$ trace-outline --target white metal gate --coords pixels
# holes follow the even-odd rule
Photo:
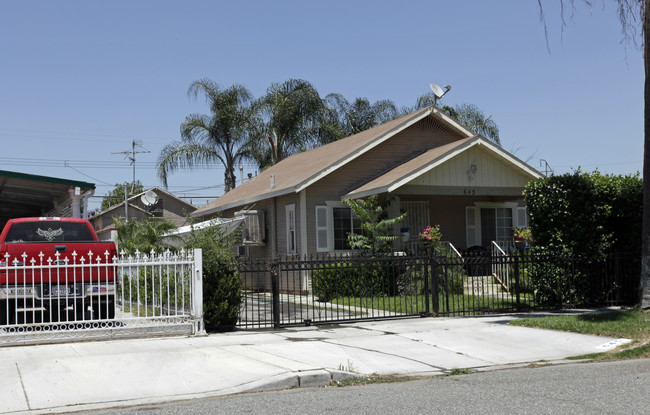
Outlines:
[[[55,258],[4,258],[0,265],[0,274],[7,283],[0,288],[0,345],[40,343],[74,339],[93,339],[153,336],[173,334],[196,334],[204,332],[202,304],[202,253],[200,249],[175,253],[123,255],[111,259],[98,257],[72,264]]]

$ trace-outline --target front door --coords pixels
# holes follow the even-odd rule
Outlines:
[[[513,225],[512,208],[504,208],[494,207],[482,208],[480,210],[481,242],[481,245],[485,247],[489,247],[492,241],[510,241],[512,238],[512,229]]]

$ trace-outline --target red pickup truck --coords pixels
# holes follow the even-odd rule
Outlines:
[[[113,260],[116,255],[116,248],[114,242],[100,242],[89,221],[83,219],[50,217],[35,218],[21,218],[9,220],[0,234],[0,326],[22,323],[77,321],[92,319],[112,319],[115,315],[115,270]]]

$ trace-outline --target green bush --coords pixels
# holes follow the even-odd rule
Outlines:
[[[241,284],[239,274],[235,271],[233,249],[217,227],[211,227],[192,233],[187,244],[187,248],[202,248],[203,268],[203,304],[204,322],[206,330],[219,332],[233,330],[238,320],[239,312],[242,300],[241,295]]]
[[[425,271],[425,266],[421,260],[415,260],[417,261],[409,265],[405,271],[399,276],[398,285],[400,293],[407,295],[422,295],[426,294],[425,287],[429,287],[430,294],[431,292],[432,268],[429,266],[428,275]],[[463,294],[467,275],[463,267],[454,263],[437,266],[437,272],[438,292],[449,294]],[[425,286],[425,278],[429,278],[429,282]]]
[[[550,256],[546,264],[535,262],[530,271],[531,283],[538,302],[543,305],[561,306],[575,304],[584,304],[606,298],[612,288],[591,286],[590,280],[598,273],[598,265],[612,252],[626,252],[633,255],[632,264],[639,261],[641,250],[642,206],[642,191],[643,181],[637,176],[623,176],[603,175],[598,172],[586,173],[579,170],[572,173],[535,180],[526,185],[524,193],[536,253]],[[582,260],[569,266],[552,257],[570,254]]]
[[[391,267],[384,267],[381,262],[339,262],[325,265],[321,268],[312,271],[312,289],[314,294],[321,301],[328,301],[339,296],[350,297],[369,297],[383,295],[395,295],[397,291],[397,275]]]
[[[137,272],[126,272],[121,276],[122,280],[118,287],[118,297],[133,305],[141,304],[158,308],[183,309],[189,308],[190,300],[190,280],[191,276],[189,272],[181,273],[168,270],[142,266],[137,268]]]
[[[621,252],[625,251],[640,254],[642,209],[642,180],[637,176],[619,176],[603,175],[598,172],[586,173],[579,171],[532,181],[524,189],[524,195],[530,220],[530,226],[535,245],[596,259],[602,258],[605,254],[614,250]]]

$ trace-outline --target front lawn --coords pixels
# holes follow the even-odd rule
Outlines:
[[[609,352],[579,356],[575,358],[588,358],[596,360],[612,360],[636,358],[650,358],[650,313],[638,310],[626,310],[624,311],[596,312],[578,315],[563,315],[535,318],[528,318],[513,320],[510,324],[520,326],[557,330],[619,338],[630,338],[633,342]]]

